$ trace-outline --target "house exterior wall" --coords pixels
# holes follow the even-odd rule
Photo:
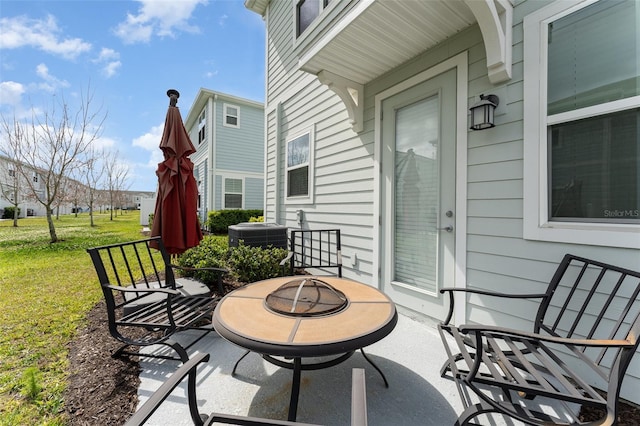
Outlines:
[[[356,134],[351,128],[342,100],[313,76],[297,69],[298,59],[294,54],[294,16],[291,1],[271,0],[266,12],[267,46],[265,221],[278,223],[294,228],[298,227],[296,211],[304,210],[306,228],[337,227],[341,229],[344,276],[374,285],[378,282],[375,260],[380,251],[376,248],[379,194],[375,152],[375,95],[458,54],[466,53],[468,61],[468,107],[477,102],[479,94],[494,93],[500,97],[500,105],[496,111],[496,128],[478,132],[468,131],[466,153],[466,222],[465,285],[481,289],[530,293],[544,290],[564,253],[571,253],[635,269],[639,266],[640,252],[633,248],[528,240],[523,237],[524,171],[524,111],[523,17],[552,2],[532,0],[514,1],[513,22],[512,79],[494,86],[489,80],[484,42],[478,25],[471,27],[365,85],[364,90],[364,130]],[[287,139],[312,128],[314,143],[313,175],[315,180],[311,204],[288,202],[285,195],[286,145]],[[528,327],[535,312],[533,302],[511,302],[507,305],[486,304],[471,296],[467,301],[464,314],[466,322]],[[628,372],[632,376],[625,381],[623,396],[637,401],[640,394],[640,356],[636,356]]]
[[[202,220],[206,220],[208,211],[223,209],[223,181],[225,177],[243,180],[243,208],[250,206],[260,206],[250,208],[264,208],[264,106],[257,102],[201,88],[185,120],[185,127],[197,151],[191,157],[199,186],[200,204],[199,214]],[[238,112],[238,126],[225,125],[225,107],[235,108]],[[201,123],[200,116],[205,113],[204,137],[200,137]],[[257,183],[262,191],[255,191],[253,186]],[[247,180],[252,185],[247,187]]]

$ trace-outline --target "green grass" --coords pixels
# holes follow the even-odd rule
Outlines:
[[[51,245],[45,217],[19,219],[19,226],[15,229],[11,220],[0,221],[0,425],[65,425],[63,394],[69,372],[67,357],[69,343],[84,320],[86,313],[102,298],[96,275],[86,249],[94,246],[142,238],[138,212],[129,212],[110,221],[108,214],[94,214],[95,227],[90,227],[88,214],[61,216],[55,223],[57,234],[62,241]]]

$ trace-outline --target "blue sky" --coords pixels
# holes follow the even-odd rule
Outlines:
[[[51,106],[52,96],[62,96],[70,106],[90,87],[95,102],[108,114],[99,144],[118,151],[129,168],[130,189],[155,191],[157,181],[155,170],[162,157],[158,147],[169,102],[166,91],[172,87],[180,92],[179,106],[184,120],[199,89],[204,88],[262,102],[264,98],[264,23],[259,15],[245,9],[243,0],[71,0],[61,1],[1,0],[0,5],[0,113],[9,118],[26,114],[33,107],[44,109]]]

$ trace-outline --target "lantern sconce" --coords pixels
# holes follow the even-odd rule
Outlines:
[[[480,94],[480,101],[470,108],[471,116],[471,121],[470,130],[482,130],[494,127],[494,111],[499,104],[499,100],[498,96],[492,94],[488,95]]]

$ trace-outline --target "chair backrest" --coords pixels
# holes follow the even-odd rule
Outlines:
[[[120,307],[127,311],[127,306],[142,306],[147,299],[150,300],[158,296],[147,293],[127,293],[126,300],[116,300],[113,291],[105,286],[109,285],[127,288],[148,289],[169,287],[175,289],[175,277],[170,266],[170,258],[159,236],[152,238],[91,248],[87,250],[92,260],[104,294],[110,316]]]
[[[562,337],[613,340],[627,340],[636,346],[622,350],[602,348],[575,348],[574,354],[591,363],[595,370],[600,372],[603,379],[611,384],[608,375],[621,381],[631,359],[638,347],[638,337],[640,333],[640,272],[635,271],[572,255],[567,254],[558,267],[547,290],[547,296],[539,308],[534,331]]]
[[[321,229],[319,230],[292,230],[290,234],[290,252],[293,253],[290,264],[290,273],[293,274],[295,269],[300,268],[315,268],[323,270],[336,268],[336,275],[342,278],[342,261],[340,231],[339,229]]]

